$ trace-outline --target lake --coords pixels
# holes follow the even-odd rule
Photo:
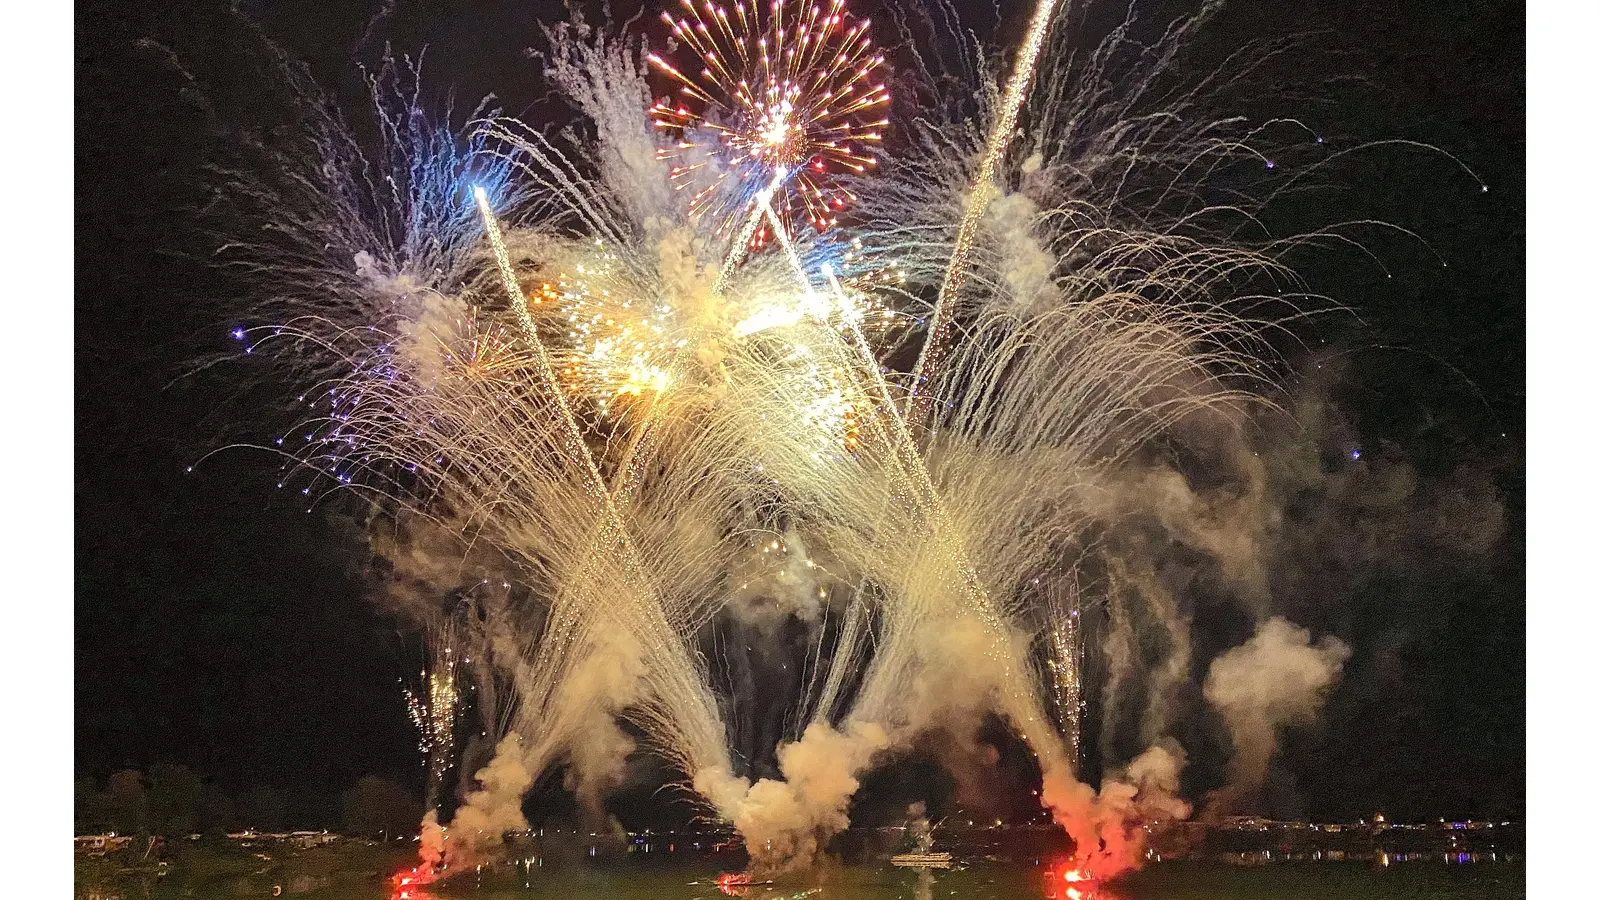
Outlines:
[[[710,900],[732,896],[758,900],[1134,900],[1393,900],[1404,897],[1437,900],[1496,900],[1525,897],[1522,860],[1455,864],[1437,858],[1383,866],[1365,862],[1292,862],[1245,866],[1218,863],[1168,862],[1155,864],[1098,890],[1081,890],[1075,899],[1066,893],[1067,884],[1048,876],[1048,865],[986,865],[953,871],[899,869],[886,865],[835,867],[808,879],[780,885],[719,885],[720,870],[706,865],[638,865],[631,861],[588,866],[572,865],[554,868],[525,864],[466,874],[422,890],[406,888],[407,900],[686,900]],[[219,900],[279,896],[315,900],[400,900],[401,891],[372,871],[267,876],[182,877],[114,879],[99,886],[79,886],[75,893],[80,900]]]

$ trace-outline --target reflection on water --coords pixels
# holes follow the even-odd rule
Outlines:
[[[742,873],[701,874],[654,872],[563,871],[544,874],[511,887],[471,883],[465,877],[427,885],[397,881],[385,900],[575,900],[581,898],[620,900],[679,898],[686,900],[714,900],[726,896],[758,900],[925,900],[950,897],[960,900],[1117,900],[1121,899],[1066,864],[950,870],[924,867],[846,867],[825,872],[819,885],[753,881]]]
[[[1045,900],[1115,900],[1099,883],[1086,873],[1079,869],[1068,859],[1051,864],[1044,869],[1042,892]]]
[[[75,895],[83,900],[234,900],[252,897],[292,897],[301,900],[721,900],[728,896],[757,900],[1172,900],[1237,900],[1241,897],[1271,897],[1277,900],[1352,900],[1425,895],[1436,900],[1479,900],[1521,895],[1522,860],[1503,853],[1407,854],[1375,850],[1368,859],[1329,863],[1326,851],[1321,862],[1291,861],[1275,851],[1269,866],[1264,853],[1228,864],[1156,864],[1109,889],[1068,866],[1045,859],[1011,865],[979,864],[949,869],[899,868],[885,864],[836,867],[825,871],[810,883],[754,883],[719,869],[718,860],[698,859],[675,865],[592,864],[527,857],[505,866],[487,866],[438,883],[420,884],[370,872],[345,871],[309,876],[278,874],[208,879],[174,873],[165,878],[133,879],[97,888],[79,887]]]
[[[1216,860],[1229,865],[1250,867],[1302,862],[1348,863],[1352,862],[1371,863],[1384,867],[1402,863],[1437,862],[1457,865],[1507,863],[1519,862],[1521,857],[1517,854],[1494,851],[1478,852],[1435,851],[1393,852],[1381,850],[1319,850],[1307,852],[1287,852],[1266,850],[1230,853],[1217,856]]]
[[[714,883],[720,892],[728,896],[741,897],[762,897],[768,900],[801,900],[821,893],[821,888],[806,888],[791,892],[776,892],[762,890],[771,886],[772,882],[754,882],[744,875],[732,873],[725,873],[717,878]],[[690,882],[688,886],[697,886],[697,882]]]

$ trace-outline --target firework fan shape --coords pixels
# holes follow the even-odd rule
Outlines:
[[[845,10],[844,0],[772,0],[764,13],[762,3],[735,2],[731,8],[682,0],[682,15],[661,14],[675,36],[702,64],[697,77],[653,53],[648,61],[674,82],[676,98],[659,100],[651,111],[656,124],[676,139],[660,153],[673,164],[672,175],[677,188],[694,191],[690,208],[728,223],[739,218],[725,214],[750,204],[749,187],[765,185],[776,176],[785,176],[784,188],[772,201],[790,230],[803,221],[820,231],[828,229],[853,198],[848,190],[830,184],[830,174],[842,171],[862,173],[875,163],[874,149],[880,141],[890,95],[875,78],[885,59],[872,48],[868,19],[857,20]],[[771,235],[765,224],[751,235],[752,246],[763,246]]]
[[[373,161],[307,83],[308,148],[242,174],[228,192],[247,213],[224,258],[263,283],[266,325],[232,331],[247,354],[272,340],[298,384],[284,483],[303,470],[331,488],[363,488],[395,526],[382,551],[428,586],[402,607],[419,622],[454,615],[463,548],[480,548],[508,577],[469,617],[472,701],[495,748],[448,822],[424,821],[421,872],[468,872],[527,823],[522,800],[546,770],[565,765],[574,795],[599,820],[642,735],[704,812],[736,827],[763,873],[809,866],[849,821],[850,802],[869,767],[936,731],[972,734],[991,713],[1014,729],[1039,765],[1041,802],[1070,836],[1080,868],[1106,879],[1140,863],[1149,826],[1188,815],[1161,689],[1138,724],[1147,749],[1093,786],[1076,778],[1084,699],[1080,577],[1126,581],[1106,529],[1149,512],[1151,472],[1161,476],[1158,503],[1207,508],[1179,472],[1147,462],[1169,444],[1203,451],[1270,392],[1272,355],[1256,307],[1306,299],[1282,255],[1307,237],[1249,239],[1230,183],[1239,165],[1286,177],[1256,146],[1264,130],[1239,117],[1210,118],[1198,95],[1151,90],[1213,5],[1171,27],[1154,50],[1117,30],[1088,58],[1048,34],[1059,0],[1039,0],[1008,76],[970,59],[950,82],[928,69],[902,78],[927,107],[897,126],[903,148],[872,165],[887,101],[866,29],[835,0],[779,0],[768,7],[691,5],[667,23],[703,64],[698,78],[649,56],[677,85],[678,105],[656,102],[635,42],[573,26],[550,28],[547,76],[595,128],[557,138],[502,116],[479,117],[466,135],[425,127],[412,71],[387,66],[370,82],[384,152]],[[805,678],[772,771],[739,754],[738,693],[703,650],[732,628],[776,618],[811,624]],[[1108,591],[1105,629],[1130,648],[1149,630],[1167,635],[1169,671],[1190,672],[1189,622],[1167,592]],[[435,784],[450,761],[460,696],[453,656],[435,662],[411,708]],[[1107,686],[1102,744],[1143,689],[1128,661]],[[894,334],[922,325],[922,352],[910,374],[890,368]],[[847,227],[822,233],[851,198],[832,176],[862,198]],[[1328,680],[1343,660],[1330,644],[1317,665]],[[1210,523],[1197,523],[1196,547],[1211,547]],[[780,252],[746,253],[767,234]],[[655,129],[679,132],[664,152]],[[1201,205],[1227,187],[1226,206]]]

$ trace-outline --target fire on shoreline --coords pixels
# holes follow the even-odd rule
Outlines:
[[[1044,879],[1044,897],[1048,900],[1102,900],[1101,886],[1098,880],[1071,860],[1064,860],[1052,864],[1046,869]]]
[[[418,866],[408,869],[404,869],[392,876],[394,890],[391,900],[433,900],[433,896],[422,889],[437,879],[438,875],[434,872]]]

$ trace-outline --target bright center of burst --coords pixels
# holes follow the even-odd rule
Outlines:
[[[781,150],[789,138],[791,127],[789,119],[793,109],[792,104],[787,99],[767,108],[758,129],[760,143],[776,154]]]

